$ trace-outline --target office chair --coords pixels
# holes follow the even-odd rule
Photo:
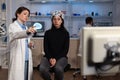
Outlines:
[[[71,67],[72,66],[68,63],[65,68],[64,71],[65,72],[67,72]],[[51,68],[50,71],[52,74],[54,72],[54,68]],[[43,51],[42,52],[41,56],[43,57],[45,54]],[[39,68],[40,64],[37,65],[37,70],[39,70]]]
[[[78,70],[77,68],[73,74],[73,79],[75,80],[78,75],[80,75],[81,71],[79,67]],[[77,56],[79,57],[78,60],[81,56],[82,55],[78,53]]]

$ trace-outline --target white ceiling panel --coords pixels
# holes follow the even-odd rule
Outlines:
[[[57,2],[62,1],[74,1],[87,2],[91,1],[96,2],[110,2],[115,0],[28,0],[29,1],[35,2],[33,1],[37,2],[44,1],[56,1],[54,2],[59,1]]]
[[[109,2],[114,0],[67,0],[70,1],[76,1],[87,2],[91,1],[96,2]]]

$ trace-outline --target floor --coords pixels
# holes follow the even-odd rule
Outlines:
[[[110,76],[100,77],[99,78],[95,76],[87,76],[87,80],[120,80],[120,74],[118,74],[114,76]],[[65,74],[64,79],[65,80],[83,80],[82,77],[83,76],[77,75],[76,76],[74,79],[73,74],[75,70],[70,70],[66,72],[65,72],[64,76]],[[8,69],[7,71],[7,69],[0,69],[0,80],[7,80]],[[39,71],[36,69],[34,69],[33,78],[35,80],[42,80],[42,79],[39,74]],[[85,79],[84,78],[84,80],[85,80]]]

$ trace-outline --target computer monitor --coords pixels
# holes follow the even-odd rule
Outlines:
[[[28,28],[32,26],[36,27],[37,29],[36,28],[37,32],[34,36],[35,37],[40,37],[44,35],[45,27],[45,22],[43,21],[27,21],[26,24]],[[39,27],[39,28],[38,29],[38,27]]]
[[[84,75],[95,75],[99,73],[102,74],[102,73],[109,74],[113,74],[119,72],[119,68],[120,66],[116,64],[120,64],[120,26],[114,26],[108,27],[108,26],[106,27],[85,27],[82,29],[81,36],[80,41],[81,39],[81,51],[82,55],[81,60],[81,74]]]

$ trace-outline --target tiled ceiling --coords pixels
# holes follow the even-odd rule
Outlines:
[[[96,2],[104,2],[115,1],[113,0],[67,0],[70,1],[76,1],[87,2],[91,1]]]
[[[89,1],[96,2],[106,2],[115,1],[113,0],[28,0],[34,2],[34,1],[39,2],[46,1],[44,2],[49,1],[74,1],[87,2],[91,2]]]
[[[51,1],[74,1],[87,2],[91,2],[89,1],[98,2],[106,2],[115,1],[113,0],[48,0]]]

